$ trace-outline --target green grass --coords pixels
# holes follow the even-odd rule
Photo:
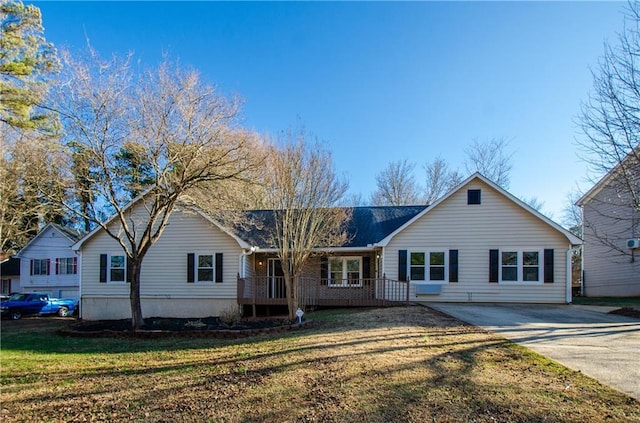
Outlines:
[[[311,329],[230,341],[206,338],[115,339],[109,338],[65,338],[56,333],[70,321],[37,319],[2,323],[0,359],[0,417],[4,421],[113,421],[296,422],[300,421],[435,422],[605,422],[640,422],[640,402],[504,339],[420,306],[389,309],[329,310],[306,314],[318,323]]]
[[[624,307],[640,308],[640,297],[572,297],[573,304],[582,305],[597,305],[601,306]]]

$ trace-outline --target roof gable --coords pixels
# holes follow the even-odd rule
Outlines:
[[[637,155],[640,155],[640,146],[638,146],[633,153],[630,153],[622,162],[617,164],[603,176],[581,197],[577,200],[575,204],[581,207],[583,206],[599,194],[601,190],[608,186],[620,171],[622,166],[627,166],[627,162],[635,160],[636,167],[640,162]],[[640,172],[640,170],[635,170],[633,171]],[[634,162],[630,164],[633,166]]]
[[[582,244],[582,241],[576,236],[536,210],[511,194],[479,173],[476,172],[456,187],[432,204],[430,207],[426,208],[401,226],[378,243],[381,246],[386,246],[391,240],[395,236],[413,224],[417,220],[428,213],[441,205],[445,201],[453,195],[467,186],[475,180],[479,180],[485,183],[512,202],[516,205],[522,208],[540,220],[545,224],[550,226],[554,229],[563,234],[572,245]]]
[[[191,212],[199,216],[211,224],[236,241],[240,247],[240,248],[247,249],[251,248],[251,245],[207,214],[200,209],[194,206],[183,207],[179,206],[174,211],[184,210],[185,211],[189,210]],[[98,233],[103,232],[103,228],[99,226],[76,242],[72,247],[73,250],[80,250],[85,243]],[[133,207],[136,203],[140,201],[141,197],[140,196],[125,207],[125,211]],[[107,226],[113,223],[117,219],[117,215],[108,219],[105,223]]]
[[[48,223],[43,229],[39,231],[37,235],[28,242],[16,255],[16,257],[20,257],[22,253],[28,249],[32,244],[39,242],[38,240],[47,232],[51,230],[56,232],[66,238],[70,241],[70,247],[83,237],[83,232],[70,228],[58,224]]]

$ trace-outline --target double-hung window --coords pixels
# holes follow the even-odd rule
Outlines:
[[[126,257],[123,255],[110,255],[109,258],[109,282],[125,282],[126,278]]]
[[[48,259],[32,259],[31,264],[31,274],[34,275],[48,275],[49,273],[49,268],[50,260]]]
[[[362,286],[362,257],[331,257],[328,261],[329,286],[337,287],[342,286]]]
[[[60,258],[56,259],[56,273],[62,275],[73,274],[77,274],[77,260],[73,256],[69,258]]]
[[[214,256],[211,254],[205,254],[203,255],[197,255],[197,282],[214,282]]]

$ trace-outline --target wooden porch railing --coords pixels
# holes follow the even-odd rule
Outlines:
[[[407,304],[409,300],[409,286],[408,282],[385,279],[363,279],[344,281],[341,285],[331,284],[326,280],[315,278],[301,277],[296,280],[298,297],[301,306],[395,306]],[[242,278],[238,277],[238,304],[243,305],[287,305],[284,277],[260,277]]]

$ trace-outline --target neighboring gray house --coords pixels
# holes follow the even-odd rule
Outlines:
[[[75,230],[56,224],[48,224],[31,240],[19,251],[16,257],[20,258],[20,290],[26,292],[34,291],[47,293],[53,297],[75,299],[80,299],[79,286],[78,257],[70,247],[81,238],[83,234]]]
[[[479,174],[474,174],[431,206],[381,207],[354,207],[347,244],[317,250],[298,282],[301,306],[376,306],[409,301],[549,303],[571,303],[571,253],[581,240]],[[225,228],[202,212],[182,210],[173,213],[162,236],[146,255],[141,272],[141,296],[143,316],[196,317],[215,316],[238,304],[249,309],[285,306],[283,274],[275,249],[255,228]],[[130,317],[127,260],[117,242],[98,228],[73,246],[80,256],[81,282],[81,317],[85,319],[113,319]],[[146,209],[138,198],[127,209],[132,222],[144,222]],[[270,211],[246,212],[266,225],[273,216]]]
[[[640,195],[640,163],[636,156],[629,156],[623,163],[609,172],[575,203],[582,208],[583,218],[583,271],[582,294],[589,297],[610,296],[640,296],[640,208],[637,200]],[[635,201],[632,197],[630,189],[635,189]]]

